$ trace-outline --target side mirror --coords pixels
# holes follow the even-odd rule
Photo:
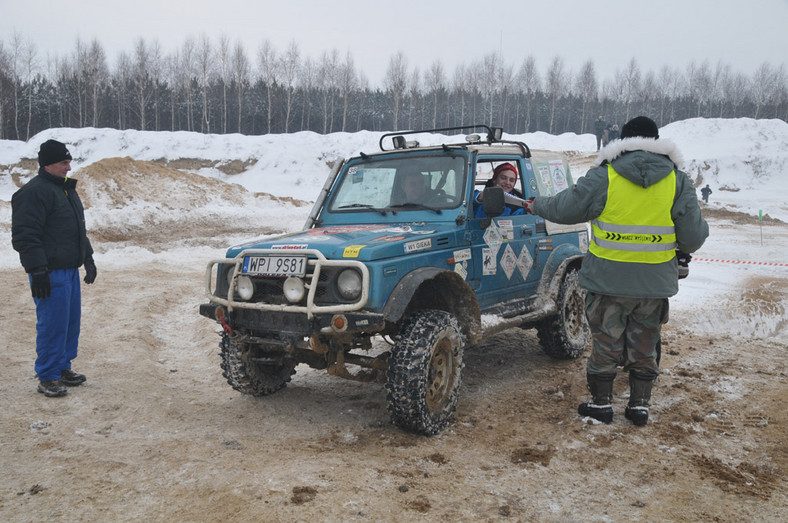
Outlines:
[[[501,187],[489,187],[484,189],[483,194],[482,208],[488,217],[499,217],[505,210],[505,203],[504,192]]]

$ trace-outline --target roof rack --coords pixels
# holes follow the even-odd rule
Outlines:
[[[419,146],[418,142],[414,141],[406,141],[405,136],[410,135],[428,133],[441,133],[449,131],[458,131],[469,130],[476,131],[481,129],[486,131],[486,138],[484,142],[488,144],[496,143],[517,145],[522,150],[523,154],[527,159],[531,157],[530,149],[524,142],[504,140],[502,139],[503,127],[492,127],[482,124],[472,125],[440,128],[419,130],[410,130],[387,133],[383,134],[379,141],[379,146],[381,151],[386,151],[383,141],[390,136],[392,139],[393,150],[402,149],[415,148]],[[456,144],[444,144],[444,148],[450,145],[455,145],[466,146],[470,144],[479,144],[483,142],[480,135],[476,134],[467,134],[465,142]]]

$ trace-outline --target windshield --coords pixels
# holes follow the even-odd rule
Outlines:
[[[433,156],[425,155],[362,161],[353,163],[347,167],[339,183],[329,206],[329,211],[334,212],[376,210],[382,212],[396,212],[412,210],[436,210],[457,208],[463,200],[465,184],[465,164],[463,156],[450,156],[441,154]]]

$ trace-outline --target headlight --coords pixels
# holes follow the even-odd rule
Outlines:
[[[239,275],[237,279],[236,288],[239,295],[241,299],[246,300],[250,300],[254,293],[254,285],[251,279],[247,276]]]
[[[362,291],[362,278],[359,272],[353,269],[344,269],[339,275],[337,279],[337,288],[340,295],[345,299],[350,300],[354,300],[358,299]]]
[[[303,299],[305,292],[304,282],[300,278],[291,276],[287,278],[283,284],[283,294],[290,303],[298,303]]]

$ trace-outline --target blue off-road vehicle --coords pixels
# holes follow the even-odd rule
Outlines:
[[[388,408],[392,421],[403,429],[433,436],[449,423],[457,405],[465,347],[510,327],[536,328],[542,349],[553,358],[578,358],[591,340],[584,312],[584,292],[578,285],[578,271],[588,244],[587,226],[562,226],[522,212],[521,201],[489,183],[495,166],[508,161],[518,172],[515,194],[528,198],[557,192],[573,185],[568,165],[560,153],[537,153],[521,142],[503,140],[500,128],[473,126],[383,134],[377,150],[336,163],[302,231],[229,248],[224,259],[211,261],[205,273],[209,302],[201,305],[199,313],[221,324],[221,366],[231,387],[247,395],[265,396],[285,387],[300,362],[343,378],[367,381],[385,376]],[[484,212],[479,212],[475,192],[481,191]],[[418,138],[438,145],[418,145]],[[482,132],[462,136],[466,130]]]

